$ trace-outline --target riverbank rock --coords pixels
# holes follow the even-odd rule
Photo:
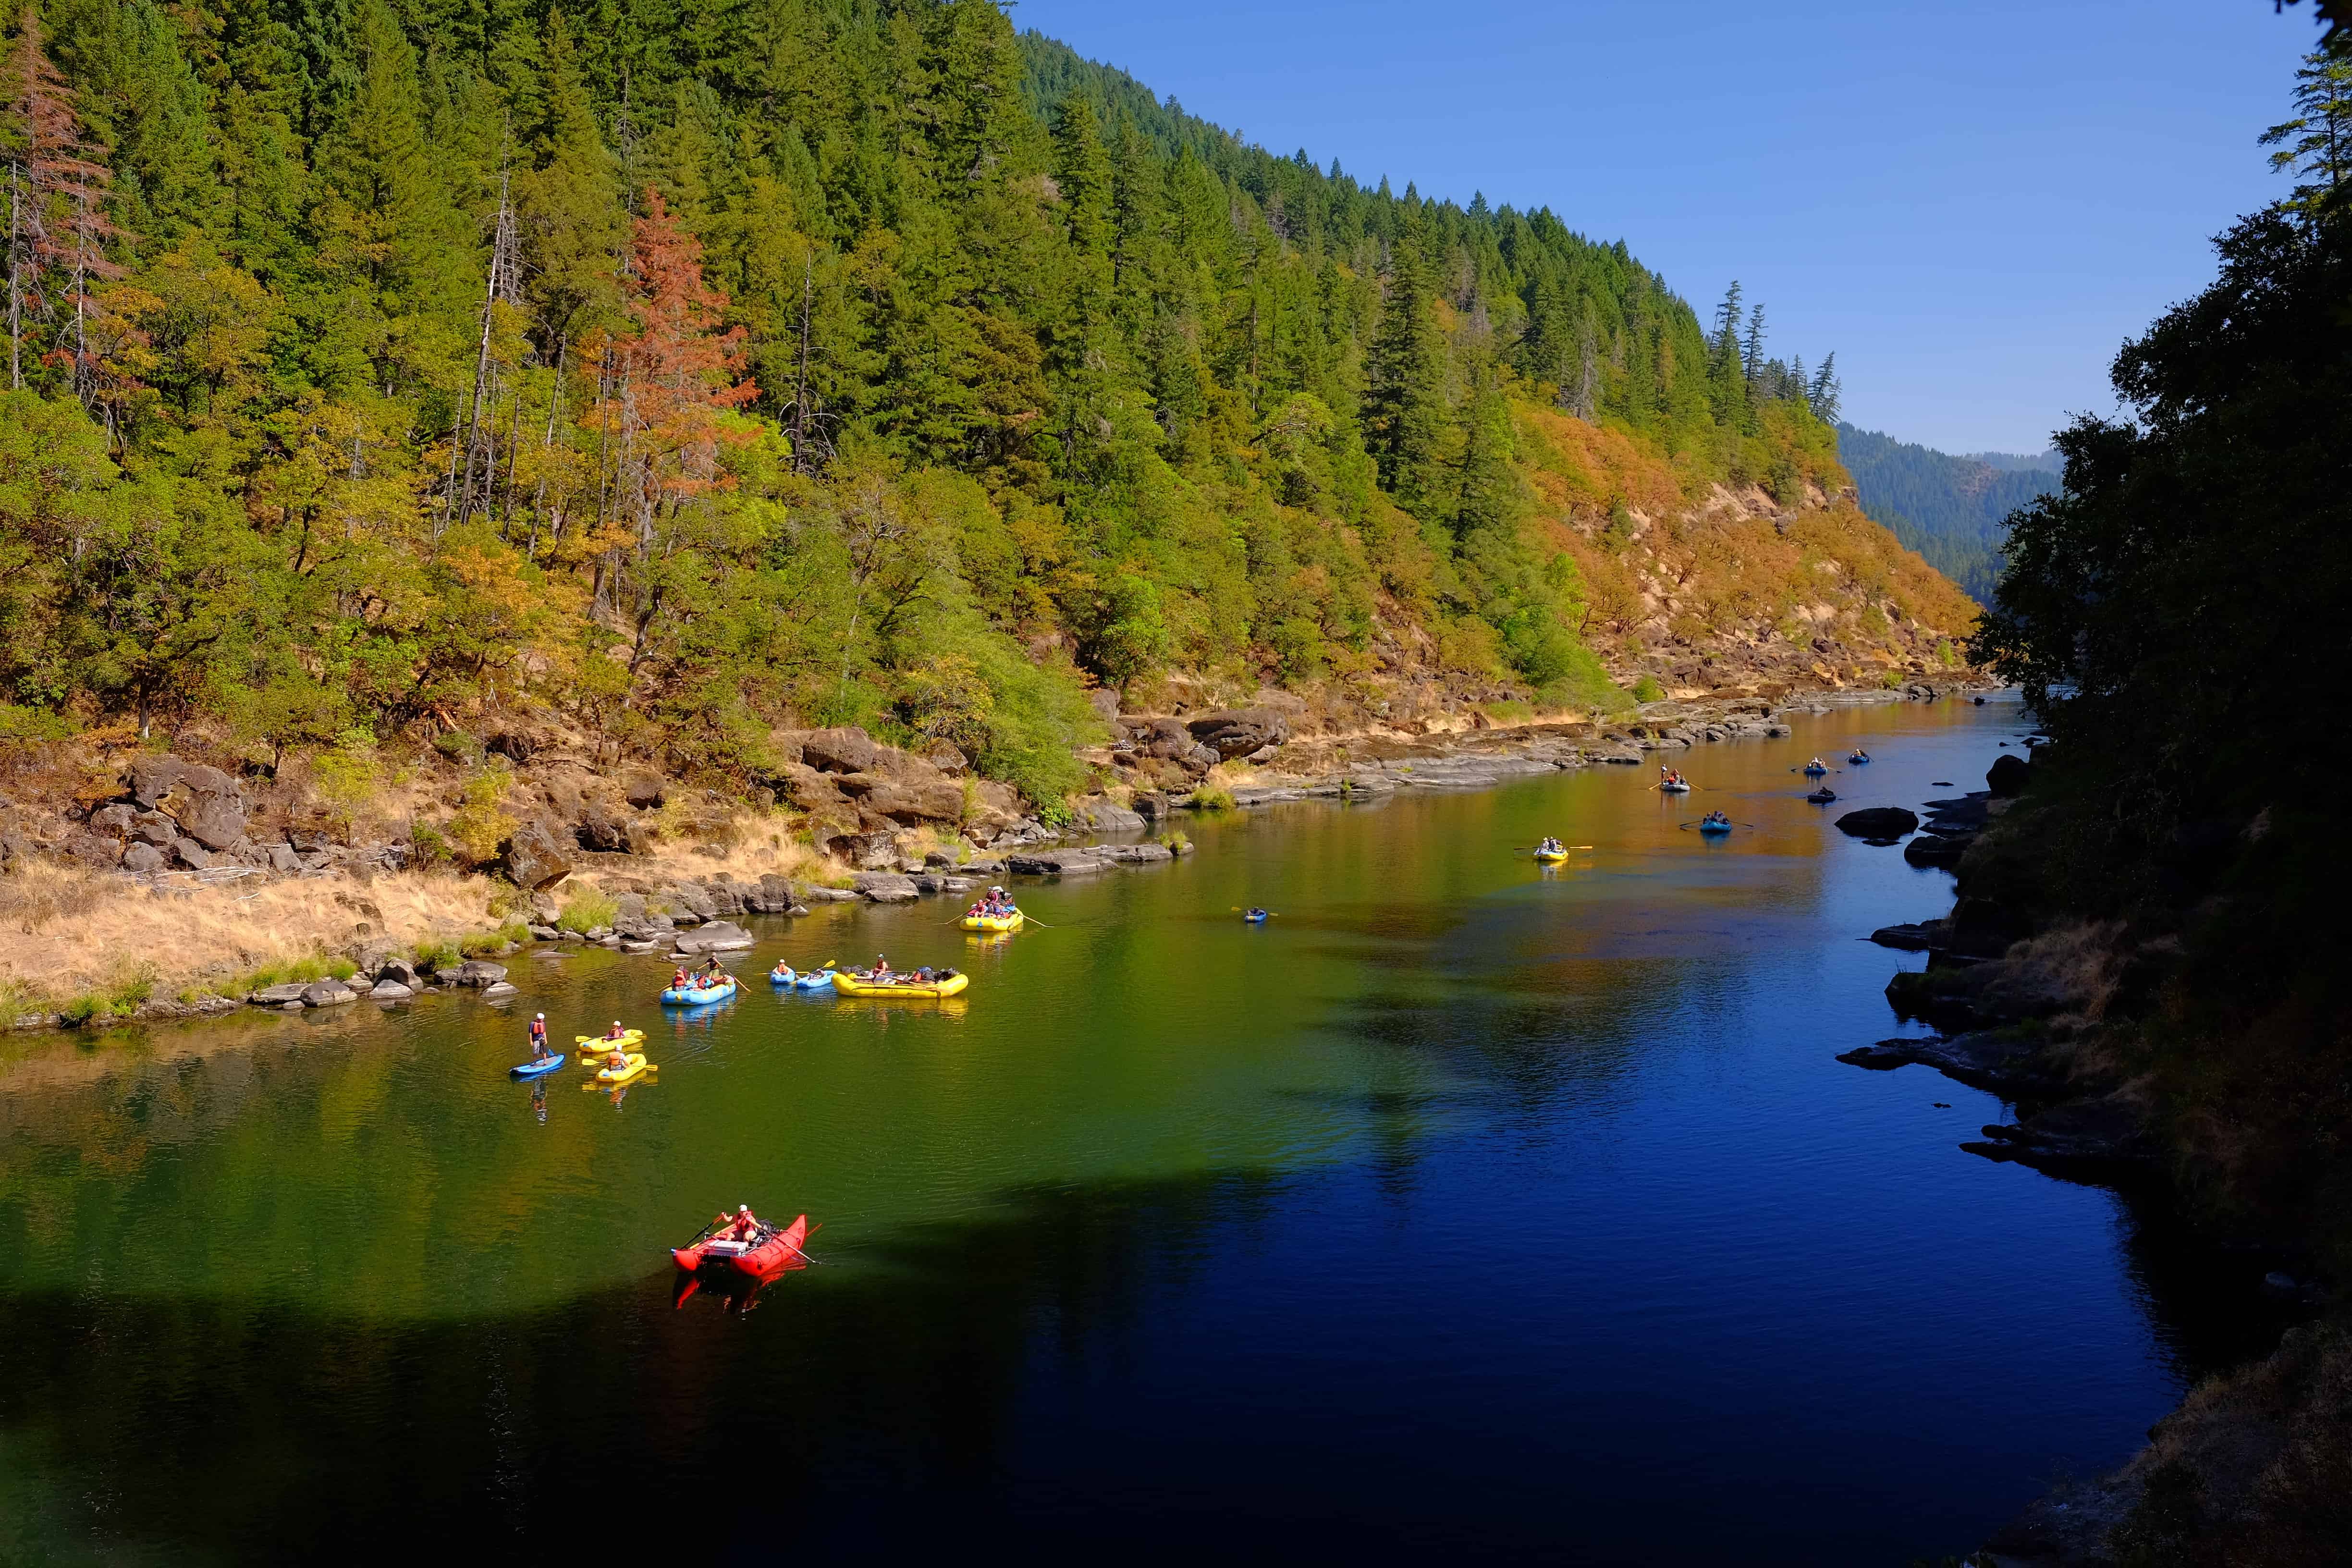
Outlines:
[[[721,920],[710,922],[690,931],[680,933],[674,938],[675,952],[689,955],[743,951],[755,946],[755,941],[748,931],[728,921]]]
[[[1994,798],[2011,798],[2023,793],[2030,784],[2032,776],[2032,766],[2026,760],[2012,753],[1997,758],[1985,775],[1988,790]]]
[[[460,986],[484,988],[505,980],[509,972],[504,965],[486,961],[475,960],[466,962],[444,978]]]
[[[1978,1031],[1944,1038],[1939,1037],[1888,1039],[1838,1055],[1837,1061],[1874,1070],[1888,1070],[1913,1064],[1928,1066],[1960,1083],[2004,1096],[2050,1093],[2063,1081],[2044,1065],[2041,1040],[2005,1031]]]
[[[408,984],[394,981],[379,980],[368,994],[369,999],[381,1002],[398,1001],[412,998],[415,994],[414,988]]]
[[[1968,847],[1968,841],[1921,832],[1903,847],[1906,862],[1917,866],[1948,869],[1958,866]]]
[[[572,863],[559,844],[555,834],[544,822],[534,820],[516,828],[503,850],[503,868],[516,886],[529,891],[542,890],[555,886],[572,872]]]
[[[1184,726],[1195,742],[1213,749],[1224,760],[1244,757],[1266,746],[1278,746],[1290,738],[1290,723],[1286,715],[1267,706],[1221,710],[1188,717]]]
[[[1850,811],[1836,819],[1835,826],[1849,836],[1868,839],[1892,841],[1918,829],[1919,818],[1912,812],[1903,807],[1881,806]]]
[[[306,987],[304,983],[296,982],[276,984],[261,988],[248,994],[247,1002],[253,1005],[268,1007],[279,1007],[290,1003],[298,1005],[301,1003]]]
[[[301,990],[299,998],[306,1007],[318,1008],[352,1003],[357,1000],[358,994],[342,981],[331,978],[311,984]]]
[[[199,764],[185,766],[172,789],[167,810],[185,835],[213,852],[226,851],[245,837],[247,816],[242,795],[235,780],[216,768]]]
[[[1092,796],[1080,801],[1073,808],[1077,824],[1097,832],[1140,832],[1148,826],[1143,814],[1121,805],[1107,796]]]
[[[144,812],[158,808],[191,764],[179,757],[164,753],[141,756],[133,760],[130,772],[130,795],[134,804]]]
[[[1093,847],[1007,856],[1005,863],[1008,871],[1017,874],[1056,877],[1096,873],[1107,869],[1111,862],[1104,854]]]
[[[2147,1128],[2147,1107],[2138,1097],[2124,1089],[2094,1099],[2073,1100],[2053,1106],[2013,1125],[1984,1125],[1982,1142],[1962,1142],[1961,1150],[2000,1162],[2013,1162],[2053,1172],[2154,1164],[2158,1152]]]
[[[817,729],[796,735],[803,763],[820,772],[837,774],[866,773],[874,770],[880,750],[868,733],[858,726]]]
[[[856,896],[878,903],[901,903],[913,901],[920,894],[913,879],[902,873],[872,871],[857,873],[851,880]]]

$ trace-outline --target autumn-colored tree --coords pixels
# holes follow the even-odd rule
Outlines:
[[[609,344],[620,407],[615,423],[625,454],[617,485],[626,511],[637,521],[641,544],[650,542],[656,514],[708,489],[718,479],[717,447],[728,436],[719,416],[756,398],[757,384],[741,376],[747,358],[743,328],[722,328],[729,299],[704,279],[701,241],[677,226],[657,188],[646,188],[646,212],[633,223],[628,310],[636,331]]]

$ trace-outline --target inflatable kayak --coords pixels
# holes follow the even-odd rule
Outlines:
[[[616,1047],[625,1052],[642,1046],[645,1033],[639,1028],[625,1029],[616,1040],[599,1037],[575,1037],[575,1048],[583,1058],[606,1055]]]
[[[803,1249],[809,1228],[805,1213],[782,1229],[764,1228],[758,1237],[749,1243],[706,1238],[671,1251],[672,1259],[678,1269],[690,1274],[709,1267],[759,1279],[793,1268],[805,1267],[808,1260]]]
[[[1815,763],[1806,764],[1801,771],[1807,777],[1820,777],[1825,775],[1829,770],[1825,765]]]
[[[1553,851],[1538,849],[1531,852],[1536,862],[1546,864],[1558,864],[1564,863],[1570,858],[1566,850]]]
[[[1664,782],[1656,786],[1661,793],[1671,794],[1689,793],[1692,787],[1687,783],[1676,782]]]
[[[931,981],[893,980],[876,982],[869,979],[861,980],[845,972],[835,972],[832,978],[833,986],[839,994],[854,996],[899,996],[943,998],[960,994],[969,984],[969,975],[950,971],[941,973]]]
[[[597,1081],[607,1084],[619,1084],[632,1081],[646,1072],[650,1065],[643,1053],[627,1053],[625,1066],[618,1068],[606,1067],[599,1069],[594,1076]]]
[[[719,985],[704,987],[690,986],[667,988],[660,994],[659,1002],[667,1005],[695,1005],[726,999],[735,994],[736,984],[730,975]]]
[[[562,1069],[569,1064],[569,1058],[558,1053],[541,1060],[524,1063],[510,1068],[510,1076],[517,1079],[539,1078]]]
[[[826,969],[818,971],[800,972],[787,971],[782,973],[771,971],[769,976],[772,984],[783,989],[814,990],[828,988],[835,970]]]
[[[1733,824],[1727,820],[1710,818],[1702,821],[1697,828],[1703,835],[1715,836],[1728,834],[1732,829]]]
[[[969,931],[1008,932],[1019,929],[1026,917],[1016,908],[1004,915],[965,915],[960,922],[961,929]]]
[[[1245,923],[1265,923],[1269,917],[1269,912],[1263,909],[1254,908],[1245,911],[1244,917]]]
[[[1872,760],[1866,753],[1858,752],[1849,755],[1846,760],[1850,764],[1862,765],[1868,764]]]

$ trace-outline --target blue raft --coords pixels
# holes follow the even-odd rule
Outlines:
[[[793,972],[781,975],[771,970],[769,977],[772,984],[780,987],[807,991],[831,988],[833,971],[829,969],[806,972]]]
[[[736,985],[731,977],[719,985],[708,987],[667,988],[660,994],[659,1002],[667,1005],[697,1005],[726,999],[735,994]]]

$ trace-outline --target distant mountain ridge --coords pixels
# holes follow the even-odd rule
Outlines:
[[[2047,449],[2040,453],[2026,455],[1988,451],[1962,455],[1966,459],[1976,461],[2002,471],[2032,471],[2053,473],[2063,473],[2063,457],[2054,449]]]
[[[1862,510],[1981,603],[1988,603],[2000,569],[2000,552],[2009,514],[2062,484],[2062,461],[2054,451],[2028,457],[1996,452],[1958,457],[1841,422],[1837,426],[1840,459],[1854,481]]]

